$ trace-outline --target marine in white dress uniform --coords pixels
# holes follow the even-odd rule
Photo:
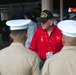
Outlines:
[[[26,48],[25,48],[24,44],[27,36],[27,28],[29,24],[30,26],[31,20],[25,20],[21,19],[19,20],[11,20],[6,22],[7,25],[10,26],[11,33],[10,36],[13,40],[12,44],[9,46],[5,48],[0,51],[0,75],[40,75],[40,73],[39,66],[40,60],[38,56],[35,52],[31,51]]]
[[[43,67],[42,71],[42,75],[76,75],[76,21],[74,20],[65,20],[58,23],[58,28],[62,31],[63,37],[63,45],[64,45],[60,52],[54,55],[48,59],[46,61]]]

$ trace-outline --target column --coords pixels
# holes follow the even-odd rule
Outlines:
[[[46,9],[51,11],[53,14],[53,0],[42,0],[41,2],[42,6],[41,9],[42,7],[41,11],[46,10]]]
[[[63,20],[63,0],[60,0],[60,20]]]

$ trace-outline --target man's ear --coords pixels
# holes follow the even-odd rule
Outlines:
[[[28,38],[28,33],[26,33],[26,38]]]
[[[23,39],[25,39],[25,42],[27,40],[28,36],[27,32],[26,34],[25,32]]]
[[[11,35],[10,33],[10,38],[13,39],[12,33]]]
[[[50,25],[53,25],[53,20],[50,20]]]
[[[63,46],[65,44],[65,40],[63,35],[62,40]]]
[[[28,33],[26,31],[24,35],[27,40],[28,37]]]

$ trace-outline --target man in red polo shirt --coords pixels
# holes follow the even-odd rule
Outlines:
[[[37,29],[35,33],[34,34],[33,38],[30,45],[29,49],[36,52],[40,57],[42,60],[46,60],[46,58],[48,58],[54,54],[60,51],[63,46],[62,43],[62,36],[61,31],[57,28],[58,27],[54,25],[53,22],[53,15],[49,10],[45,10],[43,11],[42,12],[40,18],[39,17],[38,21],[41,22],[41,27]]]

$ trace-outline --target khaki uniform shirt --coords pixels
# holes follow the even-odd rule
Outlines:
[[[0,75],[39,75],[40,73],[39,66],[40,60],[36,53],[31,51],[27,49],[26,49],[24,45],[20,43],[12,43],[9,47],[5,48],[0,51]]]
[[[76,46],[67,46],[63,47],[61,51],[53,56],[47,59],[43,67],[42,71],[42,75],[76,75]]]

